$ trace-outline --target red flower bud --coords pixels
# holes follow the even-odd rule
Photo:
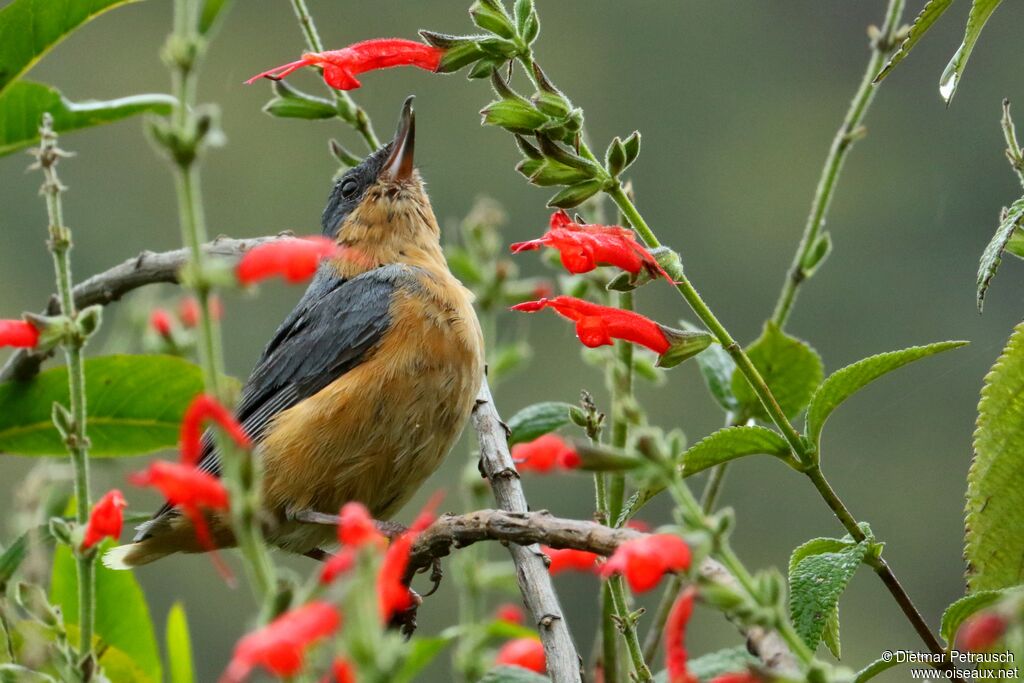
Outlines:
[[[495,618],[500,621],[515,625],[522,625],[525,620],[525,616],[523,610],[518,606],[512,603],[505,603],[498,606],[495,613]]]
[[[983,612],[968,619],[961,628],[959,640],[963,649],[972,652],[984,652],[990,650],[1002,637],[1008,626],[1006,619],[1001,615],[994,612]]]
[[[670,534],[656,534],[626,541],[619,546],[609,560],[602,567],[600,572],[602,577],[607,578],[614,574],[623,574],[634,592],[644,592],[656,586],[664,573],[688,570],[691,560],[691,553],[683,538]]]
[[[579,455],[560,436],[548,433],[528,443],[517,444],[512,448],[511,455],[520,472],[532,471],[540,473],[547,473],[554,469],[572,469],[579,466],[581,461]]]
[[[265,243],[253,248],[242,257],[236,269],[236,278],[244,285],[249,285],[278,274],[292,284],[311,278],[316,271],[321,260],[335,255],[337,251],[336,243],[325,237],[315,236],[313,237],[286,239]]]
[[[342,548],[339,552],[332,556],[323,564],[319,580],[321,584],[326,585],[331,583],[339,576],[346,573],[354,566],[356,557],[356,551],[352,548]]]
[[[695,593],[695,589],[691,586],[686,589],[675,602],[670,612],[665,626],[667,683],[697,683],[697,678],[687,670],[687,655],[685,647],[685,632],[687,624],[692,612]]]
[[[325,602],[315,601],[299,607],[283,614],[266,626],[245,636],[238,642],[227,670],[221,679],[221,683],[237,683],[243,680],[253,668],[260,666],[270,673],[282,677],[292,677],[303,668],[305,651],[315,643],[333,634],[341,625],[341,617],[333,606]]]
[[[261,78],[281,80],[300,68],[314,65],[322,67],[324,80],[330,87],[341,90],[357,89],[361,84],[354,76],[369,71],[407,65],[436,72],[445,50],[415,41],[394,38],[366,40],[341,49],[314,53],[304,53],[301,59],[263,72],[247,80],[246,84],[250,84]]]
[[[652,277],[664,276],[668,281],[672,280],[649,251],[637,242],[635,232],[619,226],[605,226],[573,222],[565,211],[559,211],[551,216],[549,230],[539,239],[511,244],[512,253],[539,249],[543,246],[554,248],[559,252],[563,266],[571,273],[577,274],[590,272],[600,265],[612,265],[634,275],[646,269]]]
[[[92,508],[81,546],[82,551],[94,546],[105,538],[117,539],[120,535],[123,524],[123,509],[127,504],[120,490],[115,489],[106,493]]]
[[[546,661],[543,646],[540,640],[534,637],[525,637],[508,641],[500,649],[496,657],[495,664],[521,667],[542,674],[546,673]]]
[[[172,332],[172,321],[170,316],[166,310],[162,308],[156,308],[151,312],[150,319],[150,326],[161,336],[166,338],[171,336]]]
[[[596,563],[600,556],[591,552],[573,549],[556,549],[546,546],[541,546],[542,552],[547,555],[550,561],[548,568],[550,574],[554,575],[568,571],[573,571],[593,573],[597,570]]]
[[[331,680],[335,683],[356,683],[356,679],[354,669],[349,661],[340,657],[338,657],[333,660],[331,669],[333,678],[325,679],[325,682]]]
[[[21,348],[33,348],[38,344],[39,338],[39,331],[31,324],[27,322],[19,320],[0,320],[0,347],[7,346]]]
[[[371,543],[381,548],[385,545],[386,539],[379,532],[374,521],[366,507],[362,504],[357,502],[349,502],[342,507],[340,513],[340,522],[338,528],[338,534],[339,542],[344,546],[356,549],[366,544]]]
[[[642,520],[638,519],[632,519],[627,521],[625,527],[644,533],[649,533],[651,530],[651,526],[646,522]]]
[[[622,339],[648,348],[661,355],[670,349],[670,341],[659,324],[635,312],[599,305],[576,298],[562,295],[549,299],[525,302],[511,307],[515,311],[534,312],[550,307],[565,318],[576,322],[577,336],[584,345],[591,348],[614,343],[612,339]]]
[[[186,328],[194,328],[198,326],[201,312],[198,300],[194,297],[184,297],[179,301],[178,308],[178,317],[182,324]],[[220,298],[216,296],[211,296],[208,300],[211,316],[216,320],[222,319],[223,314],[223,307]]]
[[[218,402],[216,398],[206,394],[201,394],[195,397],[188,407],[182,421],[180,432],[181,456],[182,462],[188,465],[194,465],[198,463],[202,450],[202,424],[208,420],[217,422],[241,449],[248,449],[252,444],[244,430],[231,413]]]

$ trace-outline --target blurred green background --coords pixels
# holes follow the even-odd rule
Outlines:
[[[851,510],[887,542],[886,556],[931,624],[963,590],[962,507],[980,381],[1021,315],[1022,266],[1009,261],[995,280],[983,318],[974,309],[974,279],[978,257],[995,228],[999,210],[1021,194],[1004,157],[998,121],[1002,97],[1024,100],[1017,43],[1024,7],[1008,2],[989,23],[952,107],[941,105],[937,77],[960,41],[968,5],[952,9],[883,85],[867,123],[869,134],[851,153],[828,222],[836,251],[801,294],[789,330],[814,345],[830,370],[873,353],[944,339],[968,339],[972,346],[901,371],[860,394],[833,417],[825,435],[823,466]],[[662,240],[679,250],[692,280],[736,337],[753,340],[773,304],[801,231],[826,150],[869,57],[865,27],[882,19],[883,1],[809,0],[777,2],[540,2],[539,60],[586,113],[591,138],[602,149],[612,135],[642,130],[645,148],[631,172],[641,209]],[[361,151],[357,138],[341,125],[272,119],[259,111],[271,90],[264,84],[242,86],[243,78],[296,57],[305,47],[287,1],[236,3],[212,45],[202,76],[200,99],[220,105],[228,146],[209,152],[202,172],[210,233],[252,237],[285,229],[315,232],[335,168],[325,144],[330,135]],[[490,100],[486,84],[407,69],[367,75],[354,96],[370,111],[382,136],[388,136],[404,96],[416,93],[419,124],[417,157],[441,223],[450,231],[480,193],[499,199],[509,213],[508,241],[538,236],[546,222],[545,191],[529,187],[512,168],[518,157],[508,134],[478,126],[478,110]],[[67,220],[75,232],[74,268],[79,279],[147,249],[169,249],[180,243],[171,176],[134,121],[66,136],[62,145],[78,154],[61,166]],[[170,24],[170,2],[154,0],[113,11],[71,36],[28,75],[56,86],[74,100],[168,90],[168,75],[157,56]],[[750,567],[785,566],[791,548],[811,536],[843,533],[807,482],[773,460],[753,458],[731,469],[724,498],[738,513],[734,544]],[[186,601],[202,680],[215,680],[254,608],[247,589],[226,590],[206,559],[175,556],[138,571],[159,624],[174,599]],[[0,310],[5,318],[41,307],[52,287],[38,174],[26,174],[27,156],[0,158]],[[413,36],[419,27],[454,33],[471,31],[464,1],[310,0],[328,48],[375,36]],[[498,404],[505,415],[539,399],[574,401],[582,387],[601,393],[602,379],[580,360],[571,327],[547,315],[528,319],[535,352],[531,367],[501,387]],[[878,580],[862,570],[841,603],[845,663],[857,669],[887,649],[920,649],[920,643]],[[275,282],[254,296],[228,295],[225,320],[229,369],[244,377],[271,333],[302,292]],[[643,391],[654,423],[684,428],[692,441],[717,428],[722,416],[707,396],[694,365],[672,370],[670,385]],[[574,476],[524,480],[531,504],[560,515],[586,517],[592,513],[591,480]],[[583,652],[591,645],[597,582],[589,578],[557,578],[563,602]],[[692,653],[739,643],[737,634],[719,615],[701,611],[692,630]],[[433,634],[456,619],[449,586],[420,609],[421,632]],[[639,295],[641,310],[670,323],[685,311],[666,288],[650,287]],[[5,455],[0,466],[0,508],[6,509],[33,462]],[[95,490],[119,484],[138,461],[96,462]],[[454,488],[469,446],[463,444],[424,489]],[[642,516],[655,525],[669,520],[667,508],[655,504]],[[157,502],[134,489],[128,496],[136,512]],[[522,334],[526,320],[506,318],[501,333]],[[527,272],[543,272],[540,261],[527,255],[518,261]],[[313,74],[299,74],[295,82],[317,93]],[[407,521],[426,495],[423,491],[398,518]],[[439,665],[433,680],[448,679]]]

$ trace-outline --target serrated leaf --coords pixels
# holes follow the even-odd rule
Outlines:
[[[86,392],[89,417],[87,431],[91,442],[90,457],[139,455],[176,446],[181,419],[189,403],[203,388],[201,370],[194,364],[176,357],[153,355],[114,355],[85,360]],[[69,402],[67,371],[64,366],[45,371],[29,382],[7,382],[0,385],[0,453],[36,456],[43,455],[64,456],[67,450],[51,420],[51,407],[54,402],[65,404]]]
[[[819,444],[822,428],[829,415],[843,402],[872,381],[892,371],[917,360],[939,353],[966,345],[966,341],[946,341],[880,354],[863,359],[832,373],[815,392],[808,407],[806,425],[806,435],[815,445]]]
[[[996,590],[987,590],[967,595],[957,600],[947,607],[942,616],[940,628],[940,635],[946,642],[948,647],[952,647],[957,633],[962,623],[977,612],[998,602],[1010,593],[1020,590],[1019,588]]]
[[[479,683],[549,683],[551,679],[521,667],[513,666],[500,666],[487,672],[479,681]]]
[[[162,668],[150,614],[144,595],[132,572],[112,570],[97,562],[94,569],[96,585],[95,600],[95,633],[103,642],[124,653],[152,681],[161,681]],[[79,611],[76,562],[68,546],[59,546],[54,554],[50,599],[52,603],[62,608],[65,624],[78,624]],[[108,540],[96,548],[101,555],[116,543]]]
[[[915,19],[907,36],[876,77],[873,82],[878,83],[890,73],[894,67],[906,57],[914,46],[952,4],[953,0],[929,0]]]
[[[789,574],[790,593],[789,602],[791,620],[797,632],[813,651],[821,641],[828,621],[836,609],[841,595],[869,550],[870,543],[864,542],[853,545],[846,545],[840,549],[807,555],[792,565]],[[844,543],[835,539],[816,539],[816,541],[832,541]]]
[[[708,390],[716,401],[725,411],[735,413],[740,405],[733,392],[731,383],[736,366],[731,356],[718,344],[713,344],[695,357]],[[679,322],[684,330],[697,330],[701,329],[684,320]]]
[[[1024,393],[1024,323],[1020,323],[1014,330],[1002,354],[986,376],[978,408],[977,428],[974,435],[974,458],[968,474],[966,514],[965,558],[968,564],[967,580],[971,592],[1000,589],[1020,584],[1024,579],[1024,564],[1019,560],[1024,554],[1024,468],[1024,403],[1021,398]]]
[[[169,672],[169,683],[194,683],[195,679],[191,642],[188,624],[183,604],[179,601],[173,604],[168,614],[165,634],[167,661]]]
[[[1024,197],[1015,201],[1008,210],[999,227],[986,247],[980,259],[977,277],[977,304],[980,312],[983,308],[984,298],[991,281],[1000,265],[1003,252],[1007,248],[1024,217]]]
[[[746,646],[737,646],[705,654],[688,661],[687,666],[688,671],[700,682],[704,683],[725,674],[743,672],[758,665],[759,661],[747,651]],[[654,683],[668,683],[668,671],[660,671],[654,677]]]
[[[43,84],[29,81],[20,81],[11,85],[0,94],[0,156],[6,155],[34,144],[40,139],[38,130],[43,113],[48,112],[53,116],[55,130],[60,134],[84,128],[112,123],[137,114],[148,112],[167,115],[175,100],[167,94],[146,94],[105,101],[70,102],[56,89]]]
[[[823,642],[831,653],[837,660],[841,659],[840,625],[839,622],[839,608],[837,604],[830,614],[826,621],[822,637]]]
[[[573,408],[570,404],[559,402],[541,402],[523,408],[510,418],[507,423],[510,431],[509,445],[531,441],[543,435],[553,431],[569,423],[570,419],[569,411]]]
[[[969,58],[985,25],[1002,0],[973,0],[966,27],[963,41],[941,75],[939,88],[941,97],[948,105],[954,96]]]
[[[762,335],[747,348],[747,354],[771,390],[784,414],[791,419],[795,417],[806,407],[812,395],[822,380],[823,370],[821,359],[815,351],[805,343],[784,333],[773,323],[769,321],[765,325]],[[732,392],[742,408],[752,416],[767,421],[769,417],[760,401],[738,368],[733,374],[731,381]]]
[[[789,445],[781,435],[770,429],[758,426],[736,426],[721,429],[704,438],[685,451],[682,457],[684,476],[689,476],[709,468],[747,455],[762,454],[773,455],[788,461],[790,454]]]

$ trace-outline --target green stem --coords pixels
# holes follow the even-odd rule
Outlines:
[[[673,605],[685,584],[683,577],[679,575],[673,575],[666,586],[656,610],[644,641],[643,652],[646,661],[651,661],[656,657],[662,638],[663,632]]]
[[[641,683],[654,680],[650,669],[645,661],[642,648],[640,644],[634,619],[630,614],[626,594],[626,590],[621,576],[613,576],[606,583],[618,620],[623,639],[629,654],[635,679]]]
[[[601,645],[601,669],[603,673],[603,679],[605,683],[617,683],[620,679],[620,672],[617,630],[613,616],[616,612],[610,584],[606,581],[602,587],[601,598],[601,627],[600,631]]]
[[[633,396],[633,357],[634,349],[631,343],[620,340],[615,344],[615,359],[609,366],[609,381],[611,390],[612,416],[611,445],[617,448],[624,448],[628,440],[629,424],[626,404]],[[608,525],[618,526],[625,498],[625,474],[615,473],[610,476],[607,495],[608,503]],[[633,310],[633,292],[623,292],[618,294],[618,307],[623,310]]]
[[[328,86],[343,119],[353,127],[362,137],[370,151],[376,150],[381,144],[375,133],[371,122],[365,110],[356,104],[346,92],[337,90]],[[305,0],[291,0],[292,7],[302,29],[309,49],[313,52],[324,52],[323,45],[314,21],[308,10]]]
[[[822,230],[843,164],[855,141],[861,137],[861,124],[875,95],[876,87],[873,81],[898,43],[895,37],[906,0],[889,0],[884,23],[873,42],[872,55],[844,119],[833,140],[820,177],[804,231],[772,315],[772,321],[780,328],[784,327],[793,306],[799,287],[810,276],[805,261],[815,248]]]

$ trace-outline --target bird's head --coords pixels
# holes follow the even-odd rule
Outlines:
[[[404,103],[394,139],[338,178],[334,185],[322,218],[323,233],[341,245],[367,257],[378,265],[402,260],[405,253],[422,249],[439,253],[439,229],[419,174],[414,167],[415,117],[411,95]]]

